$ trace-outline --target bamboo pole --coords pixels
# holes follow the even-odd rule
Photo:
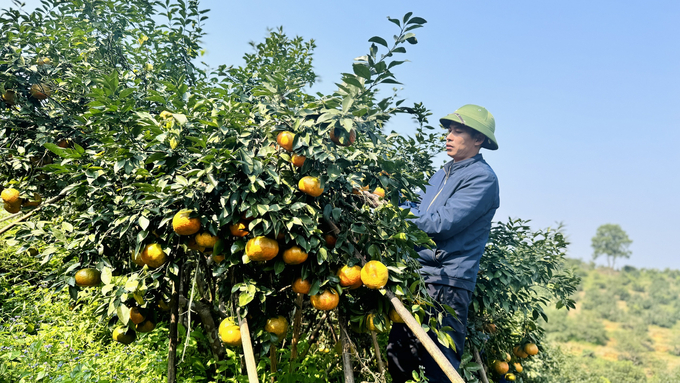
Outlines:
[[[419,340],[438,365],[450,380],[454,383],[465,383],[455,369],[434,342],[418,323],[412,315],[395,295],[392,291],[386,290],[385,294],[388,298],[397,312],[402,318],[407,326]],[[331,221],[327,219],[327,222],[336,235],[340,234],[339,228]],[[366,263],[366,259],[355,249],[354,255],[361,261],[362,266]]]
[[[344,324],[344,319],[338,312],[338,320],[340,328],[340,336],[342,347],[342,356],[344,379],[344,383],[354,383],[353,369],[352,367],[350,355],[350,346]]]
[[[272,343],[270,346],[270,363],[271,381],[272,383],[276,382],[275,375],[277,368],[277,354],[276,345]]]
[[[375,350],[377,364],[378,366],[379,373],[383,376],[385,371],[385,367],[382,358],[380,348],[378,343],[376,331],[370,330],[371,334],[373,346]]]
[[[241,318],[240,314],[237,309],[238,319],[241,333],[242,343],[242,347],[244,352],[249,383],[258,383],[257,370],[249,329],[246,317]]]
[[[184,265],[180,263],[178,275],[177,275],[175,280],[172,281],[172,287],[170,307],[171,311],[169,329],[168,365],[167,372],[167,383],[176,383],[176,362],[178,339],[179,306],[180,286],[182,282]]]

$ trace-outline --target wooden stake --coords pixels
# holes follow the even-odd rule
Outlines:
[[[350,355],[350,345],[347,337],[347,333],[345,329],[344,320],[342,316],[338,314],[338,320],[340,328],[340,335],[342,346],[342,359],[343,363],[344,383],[354,383],[353,369],[352,367]]]
[[[381,376],[383,376],[385,371],[385,367],[382,359],[381,354],[380,348],[377,340],[377,336],[376,331],[370,330],[371,334],[373,346],[375,350],[376,358],[379,372]]]
[[[242,347],[244,352],[249,383],[258,383],[257,370],[249,329],[246,317],[242,318],[236,309],[238,316],[242,340]]]
[[[169,328],[168,368],[167,375],[167,383],[176,383],[176,355],[178,339],[179,306],[180,286],[183,279],[183,272],[184,264],[179,264],[179,271],[177,277],[172,282],[171,299],[170,306],[171,312]]]
[[[276,381],[275,376],[275,374],[277,370],[277,358],[276,345],[272,343],[270,346],[270,367],[271,365],[270,371],[272,375],[271,378],[271,382],[273,383]]]

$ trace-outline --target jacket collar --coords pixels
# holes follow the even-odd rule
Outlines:
[[[483,157],[481,153],[480,153],[472,157],[459,162],[455,162],[452,160],[445,164],[444,167],[447,173],[460,169],[464,168],[476,162],[483,161]]]

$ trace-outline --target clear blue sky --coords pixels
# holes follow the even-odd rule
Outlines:
[[[483,105],[494,113],[500,150],[482,152],[499,177],[501,188],[501,206],[494,219],[505,220],[509,217],[531,219],[533,227],[542,228],[564,222],[570,242],[569,256],[591,259],[590,241],[599,224],[619,223],[633,241],[631,258],[618,264],[660,268],[680,268],[680,251],[674,241],[680,230],[680,150],[680,2],[675,0],[657,1],[462,1],[249,1],[203,0],[201,6],[209,9],[204,46],[208,53],[203,59],[210,65],[242,63],[241,55],[251,51],[248,41],[263,41],[268,29],[283,26],[287,35],[316,39],[315,68],[322,81],[311,90],[330,93],[343,72],[350,72],[353,58],[367,53],[370,36],[379,35],[389,39],[397,29],[386,17],[400,17],[410,11],[429,22],[416,32],[419,44],[407,47],[410,62],[396,68],[397,77],[404,85],[401,94],[409,102],[422,102],[434,113],[431,123],[467,103]],[[414,127],[408,119],[394,120],[388,127],[407,135]]]

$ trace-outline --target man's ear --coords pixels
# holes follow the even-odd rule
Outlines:
[[[475,146],[479,146],[481,148],[482,144],[483,145],[487,138],[486,136],[480,133],[481,134],[477,134],[475,138]]]

